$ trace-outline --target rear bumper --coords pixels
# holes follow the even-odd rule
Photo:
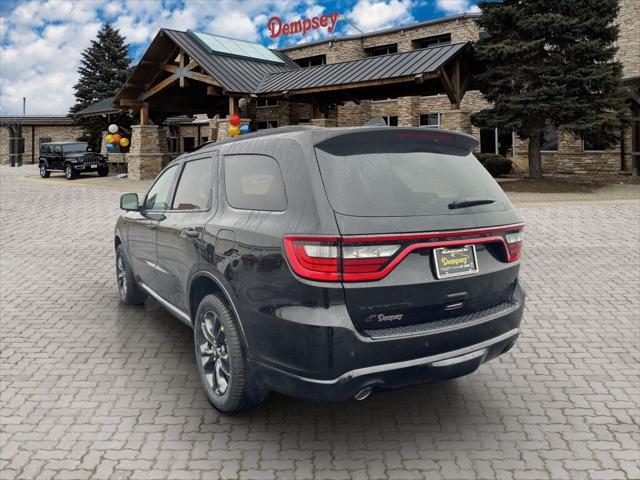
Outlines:
[[[418,384],[442,381],[462,376],[473,372],[482,364],[509,350],[517,341],[524,305],[524,292],[518,286],[512,308],[489,317],[484,321],[475,321],[457,328],[439,328],[404,336],[373,339],[354,331],[347,332],[333,327],[309,327],[308,335],[314,335],[318,338],[301,363],[315,368],[290,368],[254,357],[253,367],[256,374],[268,388],[289,395],[316,401],[341,401],[352,399],[361,390],[370,387],[376,390],[394,389]],[[330,343],[322,344],[322,338],[327,338]],[[333,375],[322,375],[329,370]]]

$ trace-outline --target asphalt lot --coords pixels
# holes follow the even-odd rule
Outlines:
[[[527,226],[522,277],[529,294],[521,338],[514,349],[465,378],[377,395],[365,401],[336,404],[311,403],[272,394],[262,406],[238,415],[223,415],[211,408],[201,390],[192,353],[192,333],[150,299],[143,308],[120,305],[116,288],[112,234],[120,192],[110,188],[92,188],[90,176],[78,183],[27,179],[14,169],[0,166],[0,478],[55,479],[219,478],[326,479],[393,478],[406,479],[640,479],[640,202],[631,199],[559,202],[557,198],[537,206],[520,197]]]

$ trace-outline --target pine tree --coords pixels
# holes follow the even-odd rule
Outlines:
[[[92,41],[90,46],[82,52],[81,65],[78,70],[80,77],[74,88],[75,92],[76,103],[70,110],[72,115],[96,102],[115,95],[122,86],[128,77],[130,60],[128,54],[128,46],[120,32],[109,24],[104,23],[97,35],[97,39]],[[102,131],[106,129],[108,121],[101,117],[82,117],[74,115],[75,120],[84,127],[87,132],[89,141],[95,148],[99,143]],[[131,116],[124,112],[111,118],[111,122],[126,127],[131,125]]]
[[[614,60],[618,28],[615,23],[618,11],[618,0],[503,0],[499,2],[480,2],[482,15],[477,22],[481,31],[488,32],[487,38],[478,41],[475,46],[478,60],[483,69],[476,79],[479,89],[492,106],[472,115],[472,123],[481,127],[512,129],[523,139],[528,139],[529,173],[532,178],[542,178],[542,169],[540,151],[542,139],[547,126],[554,126],[577,135],[597,135],[605,144],[612,145],[620,137],[622,128],[628,123],[622,83],[621,64]]]

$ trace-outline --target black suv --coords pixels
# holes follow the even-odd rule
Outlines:
[[[109,171],[107,158],[98,153],[94,153],[90,151],[86,142],[50,142],[41,144],[40,148],[39,163],[40,176],[43,178],[48,178],[51,171],[63,171],[68,180],[76,179],[81,172],[97,172],[100,177],[107,176]]]
[[[256,405],[270,390],[314,400],[365,399],[373,389],[390,389],[453,378],[475,371],[479,365],[509,350],[517,339],[525,297],[518,281],[523,224],[507,197],[470,151],[478,144],[471,136],[442,130],[380,127],[342,128],[285,127],[212,144],[176,159],[163,170],[140,203],[135,193],[121,197],[122,214],[115,229],[117,280],[122,301],[129,304],[141,303],[150,295],[194,330],[196,362],[207,397],[219,410],[232,411]]]

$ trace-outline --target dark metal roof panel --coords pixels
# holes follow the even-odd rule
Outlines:
[[[283,54],[279,52],[273,52],[284,60],[286,64],[279,64],[244,58],[233,57],[215,53],[211,53],[187,32],[164,29],[163,31],[179,46],[189,54],[205,71],[219,82],[226,91],[238,93],[253,93],[264,76],[277,72],[295,70],[300,68]]]
[[[332,64],[327,64],[313,67],[270,73],[260,82],[256,89],[257,93],[275,92],[360,82],[372,80],[387,79],[434,72],[452,58],[469,43],[468,42],[433,47],[417,50],[367,58]]]
[[[99,101],[90,105],[84,109],[77,112],[77,115],[83,116],[84,115],[97,115],[99,114],[116,112],[119,110],[113,105],[116,97],[114,96]]]

